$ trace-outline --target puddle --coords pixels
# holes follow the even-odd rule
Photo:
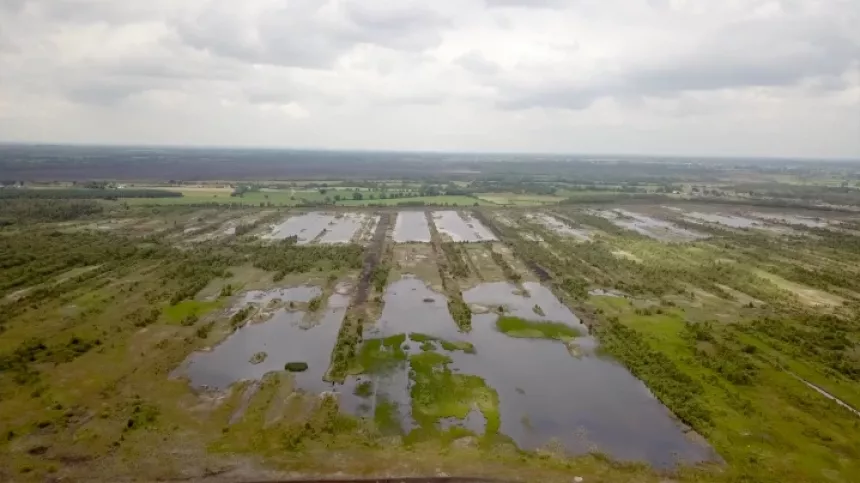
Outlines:
[[[761,221],[734,215],[727,215],[712,213],[692,212],[684,213],[684,218],[695,223],[707,222],[724,225],[733,228],[765,228],[764,223]]]
[[[754,212],[750,215],[765,220],[790,225],[800,225],[812,228],[823,228],[829,226],[828,220],[818,218],[795,215],[775,213],[770,213]]]
[[[192,386],[200,388],[223,390],[240,380],[260,380],[267,373],[273,371],[283,371],[287,362],[305,362],[309,365],[307,371],[294,374],[297,387],[312,393],[320,393],[331,389],[331,385],[322,379],[329,366],[331,352],[335,344],[342,320],[349,302],[349,296],[335,293],[330,296],[326,310],[319,323],[309,328],[301,327],[305,312],[279,309],[267,321],[248,324],[236,331],[221,343],[210,350],[192,353],[181,366],[175,370],[173,375],[188,377]],[[245,299],[261,304],[279,298],[284,301],[306,301],[313,292],[308,290],[316,287],[300,287],[293,289],[286,289],[276,294],[260,295],[260,292],[248,294]],[[250,362],[252,357],[259,352],[266,352],[266,358],[257,364]],[[285,298],[285,294],[296,295],[292,298]]]
[[[574,237],[580,240],[587,240],[590,238],[590,234],[589,230],[573,228],[559,219],[544,213],[539,213],[535,214],[527,214],[526,217],[533,220],[560,235]]]
[[[403,211],[398,213],[392,237],[393,241],[398,243],[413,242],[430,242],[431,238],[430,232],[424,212],[418,211]]]
[[[677,226],[669,222],[626,210],[622,209],[616,209],[614,210],[590,210],[589,213],[593,215],[599,216],[610,221],[617,226],[633,231],[657,240],[671,242],[691,241],[701,239],[708,238],[708,235],[685,229]]]
[[[447,418],[441,419],[438,423],[439,429],[446,430],[455,427],[462,427],[476,434],[483,434],[486,427],[486,420],[483,415],[478,409],[473,407],[464,419],[452,418]]]
[[[440,234],[446,235],[451,241],[458,242],[496,241],[496,237],[478,220],[467,214],[461,214],[455,211],[437,211],[432,213],[433,220],[436,227]]]
[[[679,461],[691,463],[719,458],[712,449],[689,438],[664,406],[655,399],[645,385],[617,363],[596,354],[594,339],[585,335],[575,340],[577,356],[565,344],[558,341],[514,338],[498,332],[495,326],[497,315],[488,311],[473,315],[471,333],[460,333],[448,312],[445,298],[415,278],[406,278],[389,286],[385,295],[385,307],[378,323],[366,332],[368,338],[418,332],[452,341],[467,341],[474,345],[475,353],[440,351],[453,360],[449,367],[455,374],[473,374],[481,377],[499,394],[500,432],[510,437],[522,449],[535,449],[557,440],[572,455],[598,450],[621,460],[646,461],[658,467],[670,467]],[[504,304],[509,313],[529,319],[562,322],[586,333],[586,329],[569,309],[556,299],[549,289],[537,283],[526,283],[527,297],[509,283],[481,284],[463,294],[464,300],[476,307],[494,308]],[[374,391],[385,401],[394,401],[403,426],[408,429],[414,425],[410,417],[408,361],[401,366],[383,375],[372,375],[348,381],[342,396],[343,407],[362,415],[373,414],[370,408],[377,397],[360,398],[351,393],[360,381],[372,380]],[[437,423],[441,428],[456,425],[483,431],[485,422],[479,412],[462,420],[445,419]],[[404,344],[409,354],[421,351],[417,343],[409,340]],[[538,304],[544,315],[539,315],[533,308]]]

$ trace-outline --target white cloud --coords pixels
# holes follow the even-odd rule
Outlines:
[[[256,145],[337,148],[587,152],[860,157],[860,5],[856,0],[542,0],[439,0],[435,2],[371,0],[129,0],[1,0],[0,11],[0,140],[15,141]]]

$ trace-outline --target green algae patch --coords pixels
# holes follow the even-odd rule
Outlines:
[[[407,360],[406,352],[402,348],[406,340],[406,334],[399,334],[385,338],[369,339],[364,341],[358,354],[350,370],[351,374],[373,373],[384,372],[398,366]]]
[[[424,352],[435,350],[435,346],[434,342],[438,342],[442,349],[451,352],[456,351],[460,351],[471,354],[475,354],[475,349],[474,345],[466,341],[450,341],[425,334],[419,333],[409,333],[409,340],[420,343],[420,347]]]
[[[304,362],[290,362],[285,364],[285,370],[292,372],[305,372],[308,368],[308,364]]]
[[[449,365],[452,361],[448,356],[434,352],[424,352],[408,357],[411,365],[410,377],[413,382],[410,392],[412,403],[412,416],[419,427],[414,437],[436,435],[439,431],[436,422],[448,418],[465,419],[473,408],[481,412],[486,422],[485,436],[493,436],[498,434],[500,423],[498,394],[494,389],[487,385],[483,378],[473,375],[461,374],[452,372]]]
[[[221,307],[221,302],[217,300],[211,301],[184,300],[176,304],[169,306],[164,309],[164,314],[167,320],[171,323],[179,324],[186,320],[193,318],[194,319],[201,317],[216,309]]]
[[[576,329],[566,324],[558,322],[544,322],[528,321],[519,317],[507,316],[503,316],[498,319],[496,323],[497,329],[501,332],[511,337],[525,338],[567,340],[581,335]]]

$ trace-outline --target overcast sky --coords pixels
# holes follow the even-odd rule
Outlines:
[[[102,0],[0,0],[0,141],[260,146],[417,150],[860,157],[860,0]]]

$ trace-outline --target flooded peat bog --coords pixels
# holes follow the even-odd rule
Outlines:
[[[616,209],[614,210],[592,210],[590,213],[608,220],[617,226],[633,231],[657,240],[668,242],[678,242],[691,241],[709,237],[707,235],[679,227],[670,222],[622,209]]]
[[[583,241],[590,239],[591,233],[590,231],[583,228],[575,228],[555,217],[544,213],[531,213],[526,215],[527,218],[540,224],[559,235],[572,237]]]
[[[420,211],[402,211],[398,213],[392,237],[393,241],[398,243],[415,242],[430,242],[431,236],[426,217],[424,213]]]
[[[272,228],[272,232],[261,237],[265,239],[281,240],[293,236],[297,236],[299,245],[307,244],[313,241],[326,229],[333,223],[335,219],[333,215],[329,215],[316,212],[312,212],[294,216],[292,216]]]
[[[447,238],[454,242],[466,242],[495,241],[496,237],[479,221],[471,216],[454,211],[436,211],[431,214],[437,229],[444,238]]]
[[[789,225],[800,225],[809,228],[824,228],[829,226],[830,224],[827,219],[781,213],[752,212],[750,215],[763,220]]]
[[[193,353],[173,374],[188,377],[192,386],[205,389],[224,390],[234,383],[245,380],[259,380],[268,372],[283,371],[288,362],[305,362],[308,366],[307,371],[294,373],[296,387],[314,394],[330,389],[330,385],[322,381],[329,364],[331,351],[335,344],[338,332],[349,301],[349,296],[333,292],[320,319],[314,323],[307,324],[307,315],[304,311],[290,310],[282,305],[274,310],[269,319],[247,323],[210,350]],[[264,307],[273,303],[306,302],[321,293],[318,287],[297,287],[266,292],[251,292],[244,295],[241,304],[254,303]],[[259,353],[266,353],[260,361]]]
[[[715,213],[691,212],[684,213],[684,218],[692,222],[697,223],[707,222],[740,229],[749,228],[766,228],[762,221],[735,215],[730,215]]]
[[[447,309],[447,299],[415,278],[407,277],[389,286],[385,296],[385,308],[377,323],[366,331],[367,343],[394,342],[385,350],[400,353],[395,364],[350,380],[342,394],[343,407],[362,415],[378,415],[378,405],[383,404],[405,432],[425,424],[419,417],[427,411],[420,401],[410,399],[420,392],[422,354],[437,352],[445,361],[444,367],[452,378],[460,377],[477,388],[475,393],[486,396],[473,400],[461,418],[441,418],[434,423],[438,429],[461,427],[480,435],[496,423],[494,430],[509,437],[522,449],[536,449],[556,441],[572,454],[602,451],[617,459],[646,461],[656,466],[669,467],[680,461],[691,463],[715,459],[714,451],[688,437],[667,409],[654,398],[643,383],[634,377],[621,365],[598,354],[593,339],[574,314],[545,287],[537,283],[525,283],[521,288],[505,282],[481,284],[463,293],[463,298],[473,309],[471,333],[459,332]],[[531,321],[561,323],[580,333],[579,338],[559,340],[515,337],[501,332],[495,325],[501,314]],[[495,406],[488,406],[486,401],[488,392],[498,398]],[[355,395],[360,385],[367,393]]]
[[[358,232],[364,224],[370,221],[371,215],[363,213],[346,213],[338,216],[325,228],[325,232],[319,240],[319,243],[326,244],[342,244],[349,243]]]

